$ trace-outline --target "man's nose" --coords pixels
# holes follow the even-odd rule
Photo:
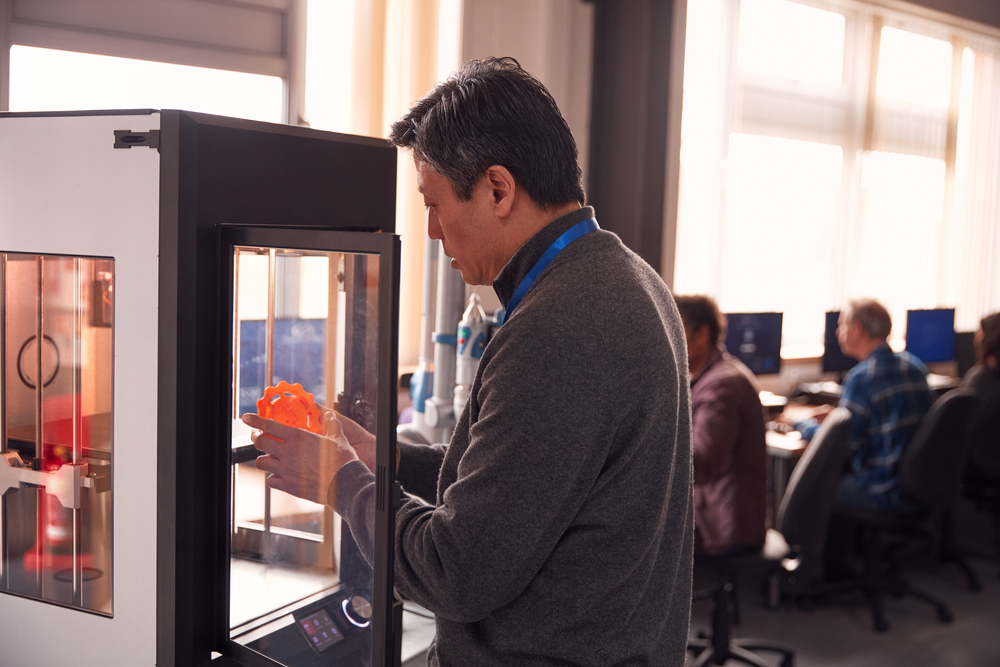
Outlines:
[[[429,238],[436,240],[442,239],[441,229],[436,219],[436,217],[432,212],[428,211],[427,218],[427,231]]]

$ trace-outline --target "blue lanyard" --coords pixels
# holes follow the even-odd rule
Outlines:
[[[564,233],[547,249],[520,283],[514,293],[504,314],[501,324],[507,321],[523,297],[540,273],[548,266],[558,253],[575,240],[600,228],[595,218],[589,218],[572,227]]]

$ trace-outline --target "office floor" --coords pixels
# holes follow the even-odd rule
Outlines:
[[[401,657],[403,667],[426,667],[426,650],[434,636],[435,627],[433,618],[429,618],[430,612],[415,604],[408,602],[404,603],[402,644]]]
[[[734,636],[758,638],[782,643],[796,650],[796,667],[873,667],[878,666],[933,667],[983,667],[1000,665],[1000,591],[999,564],[991,542],[993,533],[988,516],[963,505],[960,509],[960,544],[981,554],[968,559],[985,587],[979,592],[968,591],[964,577],[956,567],[925,558],[909,562],[904,571],[911,584],[943,601],[953,613],[954,621],[948,625],[939,622],[930,606],[911,598],[888,599],[885,606],[890,628],[886,633],[874,632],[866,602],[860,592],[839,595],[809,611],[787,606],[772,611],[764,608],[758,582],[743,582],[741,586],[743,620],[734,630]],[[709,627],[710,601],[696,601],[692,611],[692,634]],[[761,655],[777,666],[777,657]]]
[[[912,584],[945,602],[955,615],[952,624],[942,624],[937,620],[931,607],[912,599],[888,599],[885,607],[890,629],[884,633],[873,632],[866,602],[859,593],[839,595],[809,611],[786,605],[774,611],[764,608],[759,582],[744,581],[740,585],[742,620],[732,633],[737,637],[750,637],[784,643],[796,651],[795,667],[992,667],[1000,664],[1000,566],[993,542],[991,518],[964,503],[958,508],[956,523],[959,545],[977,554],[968,559],[985,586],[979,593],[966,589],[964,577],[955,566],[941,564],[930,559],[921,559],[908,563],[905,573]],[[709,628],[711,603],[700,599],[692,606],[691,635]],[[424,650],[404,656],[404,667],[424,667],[426,663]],[[428,630],[433,633],[433,624],[421,624],[412,636],[416,641],[429,641]],[[771,664],[778,665],[777,657],[761,654]]]

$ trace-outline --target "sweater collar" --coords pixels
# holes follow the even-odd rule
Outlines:
[[[584,206],[559,217],[540,230],[519,248],[503,267],[493,282],[493,287],[505,310],[522,279],[526,276],[549,247],[564,233],[575,225],[595,215],[592,207]]]

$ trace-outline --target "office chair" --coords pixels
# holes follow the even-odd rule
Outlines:
[[[829,518],[833,510],[835,493],[843,472],[848,453],[848,441],[850,426],[850,412],[845,408],[836,408],[827,416],[794,469],[789,484],[780,504],[775,526],[769,533],[774,556],[784,550],[781,578],[781,592],[796,597],[813,590],[813,583],[822,572],[824,551],[828,530]]]
[[[762,551],[725,559],[712,563],[716,570],[716,584],[700,597],[711,596],[713,600],[711,635],[688,640],[688,651],[697,655],[688,667],[700,667],[710,664],[722,665],[728,660],[734,660],[756,667],[764,667],[769,664],[754,654],[758,651],[776,652],[781,655],[780,667],[794,667],[794,650],[761,640],[731,638],[731,629],[735,613],[736,575],[750,571],[777,578],[795,589],[799,580],[804,581],[819,562],[825,538],[827,519],[832,508],[834,492],[846,457],[850,413],[839,407],[827,416],[793,471],[780,505],[775,527],[768,530]]]
[[[964,496],[975,503],[977,509],[989,511],[993,517],[994,542],[1000,556],[1000,396],[989,397],[981,396],[979,406],[969,427],[968,436],[969,458],[963,488]]]
[[[933,537],[944,515],[959,499],[961,482],[967,459],[966,433],[969,421],[976,407],[976,395],[971,390],[955,389],[937,400],[923,419],[900,461],[900,485],[903,492],[921,504],[924,508],[903,514],[838,505],[834,507],[834,514],[853,519],[860,527],[865,566],[862,578],[835,586],[838,590],[861,589],[868,598],[874,629],[880,632],[887,630],[889,626],[884,614],[883,599],[885,595],[914,597],[933,606],[939,619],[944,623],[952,622],[952,614],[942,602],[912,587],[899,573],[895,550],[882,548],[886,534]]]

